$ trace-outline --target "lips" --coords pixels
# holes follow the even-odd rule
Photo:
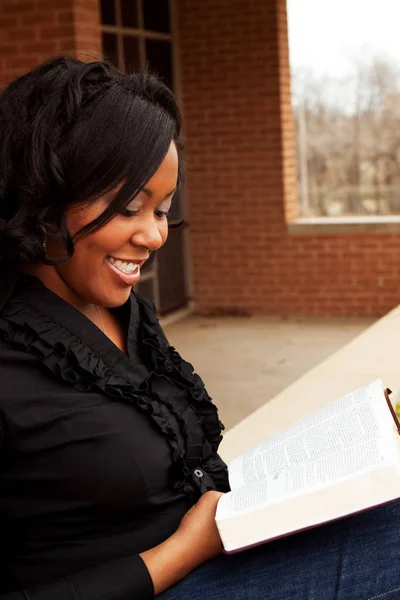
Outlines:
[[[106,258],[106,262],[111,271],[118,277],[119,281],[126,285],[131,286],[136,285],[140,279],[140,266],[144,261],[135,262],[137,261],[124,261],[110,256]]]

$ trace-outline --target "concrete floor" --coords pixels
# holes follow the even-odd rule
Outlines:
[[[170,342],[184,358],[193,364],[196,371],[205,382],[208,391],[219,408],[220,418],[228,429],[259,407],[317,364],[340,348],[374,322],[371,318],[334,319],[261,317],[222,317],[212,318],[192,316],[164,328]]]

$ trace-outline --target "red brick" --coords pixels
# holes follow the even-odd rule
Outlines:
[[[0,12],[1,16],[0,18],[1,28],[2,32],[9,30],[10,28],[14,28],[17,26],[18,22],[18,18],[16,15],[8,16],[4,16],[1,12],[1,4],[0,7]]]
[[[8,2],[3,0],[2,6],[2,10],[5,15],[12,14],[24,15],[28,13],[33,14],[36,9],[36,5],[34,0],[29,0],[21,2]]]
[[[39,39],[39,31],[36,27],[18,26],[16,28],[1,30],[1,20],[0,22],[0,29],[1,37],[4,42],[10,43],[15,45],[15,48],[21,42],[26,42],[30,40],[34,41]]]
[[[37,0],[37,4],[38,10],[49,11],[54,11],[66,9],[69,9],[75,5],[74,0]]]
[[[9,81],[32,67],[56,54],[64,53],[74,55],[86,55],[86,60],[98,59],[101,52],[101,32],[99,26],[99,3],[95,0],[59,0],[55,1],[47,0],[3,0],[0,4],[0,38],[1,42],[0,53],[0,84],[3,86]]]
[[[18,51],[18,47],[14,45],[9,43],[5,43],[1,41],[0,42],[0,55],[4,61],[5,57],[11,56],[15,56],[16,52]]]
[[[32,54],[41,55],[46,55],[50,54],[55,51],[56,45],[57,40],[48,40],[50,41],[29,42],[21,45],[19,49],[22,54],[28,55]]]
[[[39,34],[42,39],[57,39],[62,38],[66,35],[70,34],[71,30],[71,26],[66,24],[63,24],[52,27],[44,26],[39,27]]]
[[[54,25],[56,21],[56,13],[53,11],[41,11],[39,12],[31,13],[28,15],[18,13],[18,23],[21,25],[25,25],[29,23],[29,26],[40,25]]]
[[[77,25],[82,25],[89,26],[93,28],[98,28],[100,25],[100,19],[94,18],[93,11],[89,10],[85,6],[85,9],[76,9],[74,12]]]
[[[60,25],[71,25],[73,24],[75,20],[75,16],[72,10],[70,9],[67,9],[63,10],[58,10],[57,12],[53,13],[57,24]]]
[[[21,72],[24,72],[30,68],[34,67],[37,62],[37,56],[23,56],[13,57],[9,58],[6,64],[6,71],[14,72],[17,70]]]

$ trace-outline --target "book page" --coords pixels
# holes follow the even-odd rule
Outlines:
[[[331,403],[296,423],[289,428],[277,434],[243,455],[233,460],[229,467],[229,479],[232,490],[251,485],[266,479],[270,482],[269,487],[276,486],[276,481],[286,481],[283,473],[291,469],[293,478],[298,479],[304,477],[306,482],[312,480],[311,474],[305,475],[305,464],[310,463],[317,469],[317,461],[325,460],[324,466],[330,473],[344,449],[346,453],[354,446],[361,446],[367,442],[372,442],[377,438],[382,420],[388,425],[392,423],[392,417],[388,411],[381,381],[377,380],[371,384]],[[348,460],[353,461],[351,452]],[[375,464],[373,458],[371,465]],[[310,472],[311,465],[307,468]],[[357,448],[353,452],[357,454]],[[331,463],[328,457],[332,457]]]
[[[321,485],[305,492],[299,491],[285,496],[279,501],[265,505],[260,503],[269,491],[261,488],[269,483],[265,480],[221,497],[217,508],[216,521],[223,545],[226,552],[233,552],[246,549],[254,545],[285,536],[341,518],[400,498],[400,460],[396,463],[380,465],[372,469],[363,469],[357,473],[327,485]],[[242,493],[246,490],[252,495],[250,508],[246,508],[249,498]],[[398,435],[393,427],[392,436]]]
[[[362,472],[387,464],[391,454],[387,444],[381,439],[372,437],[359,443],[337,449],[311,461],[293,464],[291,468],[282,470],[270,479],[262,479],[251,484],[237,489],[222,497],[218,504],[217,519],[225,519],[247,510],[251,510],[261,505],[267,506],[302,493],[309,492],[338,482]]]

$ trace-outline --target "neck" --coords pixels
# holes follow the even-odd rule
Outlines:
[[[68,285],[56,267],[44,265],[30,265],[20,269],[24,272],[36,276],[44,285],[58,296],[73,306],[83,314],[90,320],[123,352],[127,353],[126,340],[126,333],[114,315],[104,306],[99,306],[95,303],[91,303],[86,300],[74,292]]]
[[[45,286],[58,296],[73,306],[100,327],[100,316],[98,310],[97,305],[89,302],[80,296],[73,290],[69,287],[56,267],[38,264],[39,265],[25,265],[20,269],[25,273],[36,276]],[[100,309],[106,311],[105,307],[100,307]]]

